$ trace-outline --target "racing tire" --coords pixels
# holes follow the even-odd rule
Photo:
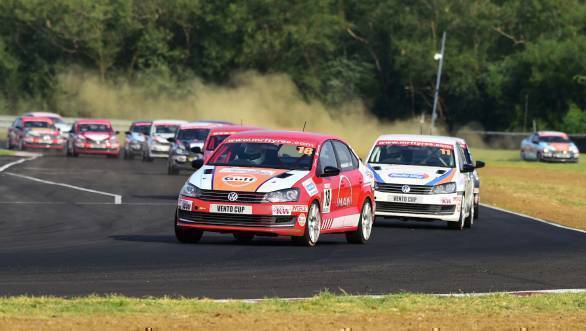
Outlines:
[[[478,220],[479,218],[479,204],[474,204],[474,220]]]
[[[293,237],[293,240],[306,246],[310,247],[314,247],[318,242],[321,230],[321,222],[322,218],[318,202],[313,202],[310,207],[308,213],[306,222],[306,226],[304,231],[304,235],[300,237]]]
[[[470,228],[473,226],[475,217],[475,204],[471,204],[470,210],[469,212],[469,216],[465,218],[464,223],[464,227],[466,228]]]
[[[521,160],[526,161],[527,159],[524,151],[522,150],[521,149],[520,156]]]
[[[71,155],[71,156],[75,157],[79,157],[79,153],[76,152],[74,147],[73,150],[70,151]]]
[[[189,244],[195,243],[199,242],[203,235],[203,231],[194,229],[184,228],[179,227],[175,220],[175,234],[176,238],[180,243]]]
[[[347,242],[351,244],[365,244],[369,240],[371,233],[374,219],[373,210],[370,200],[367,199],[363,204],[361,212],[357,230],[352,232],[346,232],[346,238]]]
[[[539,151],[536,156],[536,161],[539,162],[546,162],[542,159],[542,155]]]
[[[10,138],[7,139],[6,148],[9,150],[13,149],[13,147],[10,141]]]
[[[176,168],[169,162],[168,165],[168,175],[178,175],[180,172],[180,170]]]
[[[129,160],[130,158],[128,151],[125,149],[124,148],[122,155],[123,153],[123,159],[125,160]]]
[[[22,139],[20,140],[19,141],[18,146],[18,150],[22,150],[21,151],[25,150],[25,149],[23,145]]]
[[[246,232],[234,232],[233,235],[235,239],[238,243],[248,243],[252,241],[254,239],[255,235],[254,233]]]
[[[451,222],[453,221],[447,222],[447,225],[448,229],[457,230],[463,230],[465,222],[464,212],[462,211],[461,210],[459,220],[456,222]]]
[[[143,161],[148,162],[152,162],[153,160],[152,156],[151,158],[148,151],[144,151],[146,152],[143,152]]]

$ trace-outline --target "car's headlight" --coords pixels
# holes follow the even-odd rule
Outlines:
[[[109,138],[110,142],[117,142],[117,137],[115,136],[113,136]]]
[[[570,147],[570,151],[573,153],[579,153],[579,151],[577,147],[578,146],[573,145],[571,146]]]
[[[298,201],[299,197],[299,191],[296,187],[291,189],[286,189],[267,193],[265,196],[264,200],[271,202],[294,202]]]
[[[550,153],[554,152],[554,149],[547,147],[546,146],[543,150],[543,153]]]
[[[452,182],[448,183],[434,186],[432,190],[432,194],[445,194],[452,193],[456,192],[456,183]]]
[[[182,188],[180,192],[180,195],[197,198],[197,197],[201,196],[201,189],[200,189],[194,185],[187,182]]]
[[[187,154],[187,151],[183,145],[178,145],[175,151],[176,151],[177,154]]]

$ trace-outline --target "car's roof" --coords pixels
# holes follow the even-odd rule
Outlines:
[[[334,136],[316,133],[295,131],[285,131],[263,130],[258,131],[247,131],[234,134],[227,138],[228,142],[233,141],[246,140],[250,139],[253,140],[257,139],[261,140],[266,139],[281,141],[294,144],[297,143],[309,144],[317,146],[329,139],[334,139],[343,140]]]
[[[153,120],[152,123],[154,125],[181,125],[185,123],[187,123],[187,121],[181,120],[174,120],[170,119],[172,120]]]
[[[84,124],[106,124],[111,126],[111,122],[109,120],[103,119],[80,119],[82,120],[77,120],[75,123],[75,125]]]
[[[398,134],[389,134],[387,135],[382,135],[378,137],[376,141],[385,141],[389,140],[390,141],[394,140],[401,141],[406,141],[423,142],[443,144],[454,145],[458,142],[460,143],[463,141],[461,138],[441,136],[427,135],[420,135]]]
[[[209,136],[218,135],[229,135],[234,134],[239,132],[250,131],[254,131],[265,130],[265,129],[257,127],[244,126],[236,125],[225,125],[221,126],[215,127],[211,129],[210,130]]]
[[[225,124],[212,122],[204,121],[197,121],[195,122],[189,122],[181,124],[180,129],[192,129],[205,128],[209,128],[225,126]]]
[[[153,121],[149,120],[136,120],[131,123],[131,125],[151,125]]]
[[[61,115],[57,114],[58,113],[44,112],[28,112],[24,114],[24,116],[31,117],[57,117],[61,118]]]
[[[562,137],[567,138],[568,136],[566,133],[557,131],[538,131],[537,134],[541,137],[551,136]]]
[[[47,122],[51,122],[52,124],[53,120],[51,118],[45,117],[27,116],[26,116],[22,116],[21,119],[22,122],[38,121]]]

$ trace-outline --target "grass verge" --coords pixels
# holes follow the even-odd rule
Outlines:
[[[434,328],[447,329],[576,329],[586,324],[586,293],[560,294],[547,294],[520,296],[501,294],[473,297],[442,297],[430,295],[396,294],[378,298],[339,296],[326,293],[307,300],[299,301],[268,300],[257,303],[231,302],[216,302],[211,300],[155,298],[137,299],[118,296],[73,298],[69,299],[49,297],[13,297],[0,299],[0,329],[112,329],[237,329],[241,330],[254,329],[328,329],[337,330],[348,328],[353,330],[368,329],[430,329]]]
[[[10,156],[14,155],[15,152],[10,150],[5,149],[1,149],[0,147],[0,156]]]
[[[586,163],[568,164],[521,161],[518,151],[473,149],[473,154],[476,159],[486,161],[487,167],[479,170],[481,178],[481,202],[544,219],[575,228],[586,229],[586,186],[579,184],[586,182]]]

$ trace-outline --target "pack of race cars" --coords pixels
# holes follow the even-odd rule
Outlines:
[[[462,229],[472,227],[479,214],[480,182],[477,169],[484,167],[482,160],[474,162],[466,142],[461,138],[420,135],[384,135],[377,138],[363,162],[349,144],[339,137],[313,133],[269,130],[217,121],[190,122],[173,120],[135,121],[125,133],[125,140],[121,143],[110,121],[90,119],[76,121],[68,127],[57,113],[28,113],[17,118],[8,132],[8,148],[61,149],[66,155],[75,157],[81,154],[103,154],[114,158],[122,154],[125,160],[140,157],[144,162],[165,157],[169,176],[184,170],[194,171],[179,192],[174,223],[175,237],[182,243],[197,243],[206,231],[232,234],[240,242],[250,241],[256,236],[289,236],[295,241],[313,247],[323,234],[344,233],[349,243],[365,243],[369,240],[376,217],[425,221],[444,221],[450,229]],[[523,143],[522,158],[577,160],[579,153],[570,146],[562,153],[545,151],[561,139],[567,143],[567,138],[549,132],[535,134],[539,137]],[[547,146],[541,143],[549,138]]]

